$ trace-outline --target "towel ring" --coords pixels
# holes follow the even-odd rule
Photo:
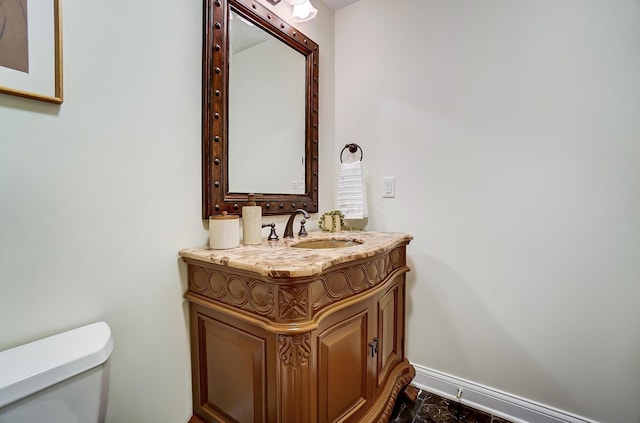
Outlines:
[[[345,150],[348,149],[350,153],[355,154],[359,149],[361,156],[360,161],[362,161],[363,157],[363,151],[361,147],[357,144],[353,143],[350,143],[345,145],[340,154],[340,162],[343,163],[342,155]]]

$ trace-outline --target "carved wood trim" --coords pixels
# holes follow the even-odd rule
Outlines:
[[[376,397],[379,398],[387,398],[387,402],[382,402],[374,400],[374,405],[364,417],[359,421],[362,422],[387,423],[392,413],[397,398],[401,390],[411,382],[415,376],[416,372],[414,367],[405,359],[395,367],[393,372],[388,379],[386,384]]]
[[[400,260],[401,254],[394,254],[396,260],[392,259],[392,253],[396,250],[393,250],[387,254],[382,255],[370,261],[353,265],[347,268],[335,270],[322,275],[316,281],[312,283],[313,296],[311,306],[314,313],[327,305],[358,294],[379,284],[388,279],[388,276],[395,270],[404,266],[404,261]]]
[[[290,336],[284,335],[278,335],[278,341],[280,346],[279,355],[281,362],[285,367],[290,366],[297,369],[302,365],[306,365],[309,359],[311,349],[310,340],[310,334],[308,333]]]
[[[401,390],[405,387],[412,381],[415,376],[416,372],[413,366],[409,364],[409,372],[404,374],[399,378],[398,378],[393,386],[391,393],[388,398],[387,402],[382,413],[378,419],[376,423],[387,423],[390,418],[398,396]]]
[[[311,337],[310,333],[295,335],[278,335],[279,351],[280,393],[279,409],[282,423],[311,422],[311,382],[312,360]]]
[[[278,316],[279,320],[289,321],[309,318],[308,295],[308,287],[304,286],[305,287],[281,287],[278,291],[279,303],[279,309]]]
[[[205,264],[196,261],[186,260],[189,264],[189,292],[194,293],[220,303],[266,319],[275,323],[298,322],[310,321],[318,316],[320,311],[338,302],[364,293],[386,282],[400,271],[407,271],[405,246],[400,246],[376,257],[364,259],[357,262],[333,267],[314,278],[278,278],[262,276],[249,272],[214,264]]]
[[[189,268],[189,291],[193,292],[227,305],[241,309],[260,316],[275,318],[275,287],[266,281],[236,274],[221,270],[219,266],[215,269],[191,264]]]
[[[326,315],[377,295],[384,290],[388,283],[392,283],[394,279],[409,271],[409,267],[404,267],[399,269],[394,270],[384,283],[378,285],[371,289],[354,296],[324,307],[319,311],[313,314],[310,319],[297,321],[287,321],[279,322],[238,309],[229,306],[225,304],[221,304],[208,298],[190,291],[184,294],[184,298],[191,302],[217,311],[229,316],[246,321],[271,333],[276,333],[299,334],[315,330],[320,322]]]

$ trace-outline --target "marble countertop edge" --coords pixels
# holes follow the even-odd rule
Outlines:
[[[256,245],[241,245],[236,248],[221,250],[216,250],[205,247],[183,249],[178,253],[181,257],[203,262],[215,264],[257,273],[263,276],[276,277],[303,277],[318,274],[330,267],[349,262],[370,257],[390,251],[398,246],[407,244],[413,239],[411,235],[399,232],[347,231],[333,233],[320,231],[311,231],[307,237],[298,237],[276,241],[265,241]],[[361,244],[342,248],[314,249],[294,248],[293,245],[303,242],[322,239],[355,240]]]

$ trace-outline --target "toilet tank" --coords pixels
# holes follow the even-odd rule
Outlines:
[[[103,322],[99,322],[0,352],[0,423],[32,423],[36,422],[59,423],[103,423],[105,418],[108,391],[109,373],[109,358],[114,346],[109,326]]]

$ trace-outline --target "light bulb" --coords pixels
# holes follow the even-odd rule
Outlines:
[[[310,20],[314,18],[317,14],[317,9],[313,6],[309,0],[307,0],[301,3],[293,5],[292,20],[296,22],[302,22]]]

